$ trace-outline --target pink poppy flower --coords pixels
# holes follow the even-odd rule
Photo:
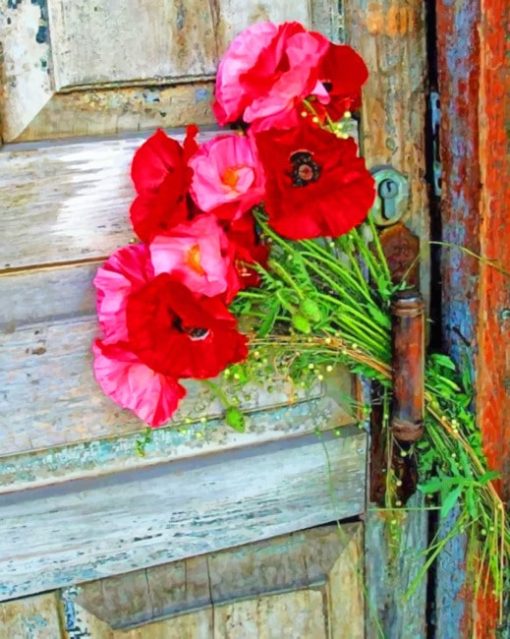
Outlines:
[[[120,406],[131,410],[143,421],[154,427],[160,426],[168,421],[177,408],[179,402],[186,394],[185,388],[179,384],[174,377],[157,372],[145,364],[123,343],[109,344],[97,340],[93,345],[94,361],[94,373],[97,381],[106,395],[110,397]]]
[[[214,110],[217,120],[221,125],[241,119],[252,125],[253,130],[264,130],[270,128],[289,128],[297,124],[299,116],[298,110],[303,99],[313,94],[322,101],[329,101],[329,96],[323,85],[319,81],[318,68],[331,43],[323,36],[307,30],[297,22],[288,22],[278,26],[270,22],[260,22],[246,29],[233,40],[219,65],[216,82]]]
[[[229,255],[229,242],[216,217],[210,213],[197,216],[193,221],[175,227],[170,234],[157,236],[150,245],[150,252],[155,274],[170,273],[175,280],[184,284],[189,290],[211,297],[225,293],[229,302],[239,289],[238,283],[233,280],[230,271],[235,271],[232,260]]]
[[[218,136],[199,147],[198,151],[191,157],[189,164],[193,171],[191,186],[191,194],[198,207],[203,211],[212,212],[221,219],[233,221],[264,199],[264,184],[263,171],[258,159],[256,147],[247,136],[227,134]]]
[[[129,295],[144,286],[154,275],[153,267],[150,261],[150,254],[148,249],[144,244],[125,246],[113,253],[105,263],[98,270],[94,279],[94,284],[97,290],[97,310],[99,322],[105,338],[109,342],[127,340],[126,307]]]

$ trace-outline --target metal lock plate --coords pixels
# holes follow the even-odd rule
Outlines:
[[[372,170],[372,174],[376,183],[376,190],[377,194],[376,199],[370,213],[375,223],[380,226],[389,226],[398,222],[407,210],[409,202],[409,187],[407,179],[400,173],[391,167],[379,167]]]

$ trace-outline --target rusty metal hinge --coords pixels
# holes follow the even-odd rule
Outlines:
[[[389,432],[383,428],[383,411],[380,400],[381,389],[372,384],[372,390],[374,402],[371,419],[371,437],[372,441],[370,491],[371,501],[387,507],[386,488],[386,478],[390,468],[396,480],[394,504],[398,506],[405,503],[416,490],[418,478],[416,459],[411,446],[423,436],[424,420],[425,334],[425,306],[421,295],[415,288],[397,292],[392,304],[392,369],[393,389],[389,428]]]

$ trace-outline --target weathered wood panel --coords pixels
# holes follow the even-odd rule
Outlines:
[[[0,604],[0,639],[58,639],[62,636],[59,616],[58,601],[56,593],[50,593]]]
[[[365,60],[370,71],[370,76],[364,88],[361,125],[362,152],[370,168],[389,165],[407,177],[409,189],[409,208],[401,220],[421,239],[421,290],[427,300],[429,299],[429,248],[428,243],[430,228],[426,174],[426,145],[425,136],[427,80],[426,33],[426,4],[420,0],[344,0],[345,26],[349,43],[356,48]]]
[[[92,141],[36,147],[4,147],[0,153],[0,193],[2,228],[1,254],[2,258],[1,269],[103,257],[134,237],[129,222],[129,207],[134,195],[129,175],[130,166],[134,151],[143,141],[142,136],[128,139]]]
[[[63,0],[49,0],[48,5],[54,85],[57,92],[79,87],[125,84],[162,84],[170,81],[175,82],[215,75],[217,48],[213,10],[211,3],[204,3],[200,6],[167,0],[156,3],[145,0],[125,0],[121,4],[98,0],[92,5],[88,3],[70,3]]]
[[[424,639],[428,637],[428,620],[426,614],[427,582],[426,576],[418,583],[411,593],[411,587],[423,567],[428,535],[428,517],[426,511],[420,510],[423,505],[423,499],[415,495],[407,504],[409,510],[400,512],[369,510],[366,522],[365,552],[367,561],[366,567],[366,582],[368,586],[367,601],[367,638],[374,639],[385,637]],[[390,534],[393,529],[397,537],[391,538]],[[393,518],[395,523],[391,524]]]
[[[62,480],[67,472],[75,473],[110,470],[120,464],[141,462],[132,460],[135,433],[142,428],[141,422],[128,411],[123,411],[100,393],[92,373],[91,341],[98,332],[96,319],[90,316],[94,306],[92,279],[96,265],[77,266],[7,275],[0,278],[0,293],[3,303],[0,313],[0,376],[3,400],[0,407],[1,454],[6,455],[85,442],[73,449],[19,457],[0,464],[1,485],[8,486],[17,478],[22,482]],[[326,395],[325,400],[312,405],[277,411],[274,415],[258,414],[249,419],[248,434],[240,436],[217,422],[198,425],[186,436],[171,430],[157,435],[146,461],[152,458],[156,461],[170,454],[179,456],[211,451],[218,448],[252,444],[255,439],[262,440],[339,426],[353,420],[342,405],[343,398],[351,394],[351,380],[346,371],[339,370],[328,376],[327,388],[320,384],[308,391],[295,388],[287,381],[275,378],[270,390],[247,385],[240,397],[243,407],[249,411],[281,406]],[[178,424],[185,420],[203,421],[220,417],[224,409],[201,383],[190,381],[187,385],[190,393],[172,423]],[[95,438],[120,437],[120,439],[86,444]],[[97,454],[101,460],[93,464],[92,459]]]
[[[120,4],[101,0],[91,3],[76,3],[53,0],[46,2],[15,2],[0,0],[0,21],[3,44],[3,76],[2,134],[5,141],[31,140],[66,136],[111,134],[161,126],[178,126],[190,121],[201,123],[214,122],[210,106],[212,82],[202,82],[206,78],[212,79],[219,57],[233,37],[249,24],[258,20],[271,19],[276,22],[295,19],[336,37],[338,12],[335,2],[328,0],[311,3],[306,0],[282,0],[276,3],[265,0],[255,3],[227,0],[204,3],[196,0],[192,2],[133,0]]]
[[[364,509],[366,436],[355,427],[342,429],[339,437],[324,437],[320,440],[313,436],[216,455],[212,458],[176,462],[102,478],[69,482],[65,485],[17,492],[1,496],[0,547],[0,598],[8,599],[205,553],[360,514]]]
[[[139,433],[119,435],[25,453],[8,455],[0,459],[0,493],[8,492],[68,481],[79,478],[94,477],[124,470],[150,466],[168,461],[200,456],[271,441],[277,441],[319,431],[327,431],[353,422],[336,401],[329,396],[300,402],[289,406],[276,406],[246,415],[246,431],[241,435],[218,419],[159,429],[152,433],[152,441],[146,445],[143,458],[135,453]]]
[[[1,450],[2,454],[33,450],[139,431],[144,425],[131,413],[120,408],[100,392],[93,377],[91,343],[97,332],[95,319],[77,320],[55,321],[28,326],[7,334],[0,334],[0,384],[2,399],[0,421],[3,440]],[[173,420],[177,424],[186,419],[217,418],[223,414],[223,408],[206,387],[199,382],[185,381],[188,392]],[[288,403],[294,392],[287,383],[279,383],[273,393],[267,394],[248,389],[244,403],[247,410]]]
[[[323,636],[336,639],[360,639],[364,636],[362,526],[358,523],[316,528],[244,546],[92,582],[64,591],[68,634],[72,638],[71,628],[74,632],[90,633],[92,639],[102,639],[103,635],[94,633],[93,624],[101,620],[101,632],[105,626],[115,629],[113,637],[184,637],[204,637],[255,639],[262,637],[282,637],[310,639]]]
[[[441,153],[443,180],[441,211],[443,241],[465,248],[484,258],[481,262],[455,248],[443,249],[442,266],[443,331],[446,344],[461,368],[471,368],[475,389],[477,418],[483,432],[484,446],[490,465],[502,473],[501,491],[506,502],[510,495],[509,436],[510,397],[508,391],[510,367],[507,345],[510,292],[508,277],[492,267],[486,260],[495,260],[506,272],[510,271],[509,219],[510,185],[510,145],[508,133],[508,118],[510,106],[509,66],[510,46],[509,35],[510,6],[503,0],[468,0],[461,2],[437,1],[439,84],[441,99]],[[440,559],[438,571],[438,633],[446,637],[469,637],[473,631],[482,638],[495,636],[498,622],[495,603],[489,594],[485,601],[472,602],[470,595],[470,578],[464,574],[466,539],[456,539]]]
[[[430,232],[428,189],[426,181],[426,109],[428,85],[426,46],[426,3],[416,0],[344,0],[345,28],[349,41],[363,56],[370,71],[370,77],[364,88],[360,135],[362,151],[369,167],[391,166],[407,178],[410,196],[408,208],[401,220],[420,238],[421,261],[420,272],[421,289],[425,299],[429,301],[430,265],[428,241]],[[409,601],[404,602],[402,597],[425,560],[418,555],[427,545],[427,518],[420,513],[409,513],[407,521],[402,527],[402,541],[394,553],[388,541],[388,528],[382,514],[369,510],[366,521],[367,637],[410,638],[416,639],[426,637],[425,598],[425,580]]]

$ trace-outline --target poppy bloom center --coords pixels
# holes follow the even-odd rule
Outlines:
[[[297,151],[290,156],[291,168],[291,172],[290,174],[293,186],[304,187],[311,183],[315,182],[319,179],[321,172],[321,168],[314,160],[311,153],[307,151]]]
[[[174,315],[173,311],[169,309],[169,313],[172,319],[171,324],[172,328],[176,330],[181,333],[188,335],[193,341],[205,339],[209,334],[209,329],[201,327],[185,326],[182,321],[180,317]]]
[[[236,189],[240,178],[239,169],[234,167],[228,167],[223,173],[221,177],[222,182],[227,186],[232,189]]]
[[[201,263],[201,253],[199,244],[195,244],[187,251],[185,259],[185,264],[193,271],[202,277],[206,273]]]

